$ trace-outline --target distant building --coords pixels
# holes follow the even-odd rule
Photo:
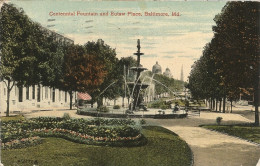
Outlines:
[[[165,73],[164,71],[163,75],[169,78],[172,78],[173,77],[171,72],[169,68],[166,68]]]
[[[162,74],[162,69],[160,65],[159,65],[157,61],[155,65],[153,65],[152,69],[152,73],[155,74]]]
[[[41,27],[41,30],[47,34],[47,36],[49,36],[53,35],[54,37],[54,39],[55,41],[60,43],[61,44],[65,45],[74,44],[74,41],[70,39],[69,38],[62,35],[58,33],[48,29],[44,27]]]

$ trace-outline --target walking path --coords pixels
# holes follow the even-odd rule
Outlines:
[[[199,116],[190,117],[185,119],[146,119],[147,123],[153,125],[159,125],[164,127],[174,132],[187,142],[191,148],[194,156],[194,166],[256,166],[260,157],[260,147],[246,141],[230,136],[225,135],[217,132],[211,131],[197,126],[201,124],[215,124],[215,119],[219,116],[223,118],[223,123],[227,123],[225,124],[240,122],[238,123],[248,122],[252,122],[252,121],[238,114],[219,113],[201,112],[200,118]],[[91,118],[87,116],[81,116],[76,114],[76,110],[55,110],[53,111],[43,111],[25,114],[28,118],[40,116],[57,116],[62,117],[65,113],[69,113],[71,117],[80,118]]]
[[[230,136],[225,135],[217,132],[211,131],[197,126],[203,124],[211,124],[215,123],[216,117],[221,116],[225,121],[222,123],[247,122],[251,121],[239,115],[233,114],[207,113],[202,112],[201,117],[194,117],[187,119],[179,119],[163,120],[159,120],[147,119],[148,123],[155,125],[160,125],[174,132],[187,142],[191,148],[193,152],[194,158],[194,166],[256,166],[257,163],[260,157],[260,147],[246,141]]]

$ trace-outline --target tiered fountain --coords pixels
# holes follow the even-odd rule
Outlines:
[[[140,39],[138,39],[137,42],[137,49],[138,49],[136,53],[133,54],[137,56],[137,65],[136,67],[132,67],[131,70],[134,70],[132,71],[136,72],[136,78],[135,82],[129,82],[127,83],[132,91],[132,96],[133,100],[130,105],[129,110],[134,111],[135,111],[139,109],[143,106],[143,95],[141,90],[144,89],[146,89],[149,85],[141,82],[140,77],[141,72],[148,69],[142,67],[140,63],[140,56],[145,54],[143,53],[141,53],[140,50],[141,46],[140,45]]]

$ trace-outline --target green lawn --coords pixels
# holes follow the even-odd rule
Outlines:
[[[210,129],[214,129],[214,130],[226,133],[230,135],[236,136],[241,138],[255,142],[260,144],[260,127],[254,126],[249,126],[233,125],[229,125],[221,126],[223,125],[218,126],[214,125],[204,125],[206,126],[202,126],[202,127]]]
[[[23,120],[24,118],[24,116],[20,115],[16,115],[14,116],[4,117],[0,117],[1,121],[4,122],[14,120]]]
[[[126,147],[91,146],[72,142],[59,138],[46,138],[43,144],[31,147],[20,149],[2,150],[2,163],[6,166],[16,165],[23,166],[31,166],[36,160],[40,166],[55,166],[60,165],[64,166],[71,165],[76,166],[80,165],[85,166],[153,166],[187,166],[190,164],[191,156],[191,152],[187,144],[176,135],[170,131],[161,127],[149,126],[143,128],[144,134],[148,140],[148,142],[145,146],[128,148]]]

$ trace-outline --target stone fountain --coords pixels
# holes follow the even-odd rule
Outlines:
[[[143,94],[142,90],[147,88],[150,85],[142,83],[140,79],[141,72],[142,72],[147,69],[143,67],[142,66],[140,63],[140,56],[145,54],[143,53],[141,53],[140,50],[141,46],[140,45],[140,39],[138,39],[137,42],[137,49],[138,49],[136,53],[133,54],[137,56],[137,65],[136,67],[132,67],[131,70],[134,70],[132,71],[136,72],[136,78],[134,82],[129,82],[127,83],[130,88],[132,91],[132,101],[129,107],[129,110],[133,111],[137,111],[138,110],[142,107],[144,106],[143,103]]]

